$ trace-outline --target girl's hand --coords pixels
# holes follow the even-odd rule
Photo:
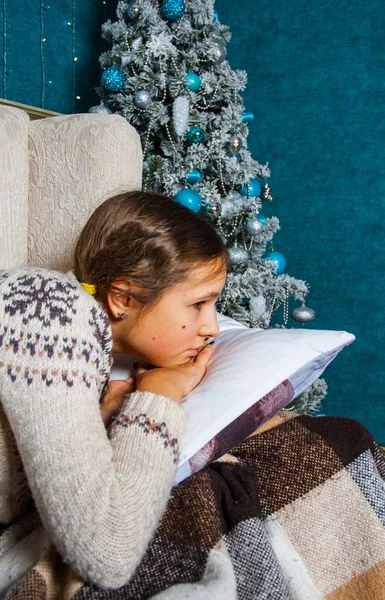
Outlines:
[[[134,391],[135,391],[135,381],[132,377],[125,380],[113,380],[108,383],[108,390],[106,395],[100,408],[103,421],[106,427],[109,426],[115,416],[119,414],[125,399],[126,395]]]
[[[184,397],[198,385],[205,375],[207,364],[214,350],[214,344],[208,344],[202,349],[193,362],[188,363],[180,366],[169,368],[156,368],[149,370],[140,367],[137,369],[136,388],[139,391],[149,391],[155,393],[160,394],[180,403]]]

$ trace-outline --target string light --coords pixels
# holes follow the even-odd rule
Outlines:
[[[104,22],[108,21],[107,20],[107,4],[106,0],[103,0],[102,4],[104,5]],[[107,41],[108,40],[104,39],[104,53],[107,49]]]
[[[45,71],[44,50],[44,43],[46,42],[46,38],[44,36],[44,11],[43,2],[44,1],[40,0],[40,53],[41,75],[41,100],[40,102],[41,108],[44,108],[45,102]]]
[[[75,0],[72,0],[72,22],[71,26],[72,32],[72,54],[73,58],[72,69],[72,98],[73,96],[72,110],[73,114],[75,111],[75,98],[76,76],[76,64],[77,60],[75,47],[76,49],[75,24],[76,24],[75,19]],[[76,99],[80,99],[80,97],[76,97]]]
[[[7,99],[6,79],[7,57],[7,38],[6,15],[6,0],[3,0],[3,97]]]

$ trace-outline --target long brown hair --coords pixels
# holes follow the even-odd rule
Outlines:
[[[209,220],[205,217],[195,213],[165,196],[150,192],[133,191],[110,198],[100,205],[90,217],[80,235],[75,252],[75,274],[79,281],[95,285],[98,293],[102,288],[108,289],[114,281],[123,280],[126,287],[132,284],[138,287],[140,291],[134,297],[145,305],[154,305],[165,291],[186,278],[191,267],[217,260],[219,270],[230,266],[227,248]],[[127,293],[133,296],[128,287]]]

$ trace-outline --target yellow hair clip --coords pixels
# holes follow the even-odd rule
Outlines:
[[[91,295],[95,295],[96,293],[96,286],[92,284],[88,284],[83,282],[80,282],[81,287],[88,293]]]

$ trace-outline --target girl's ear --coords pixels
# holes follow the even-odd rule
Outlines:
[[[118,289],[108,289],[105,293],[105,301],[106,307],[111,315],[116,319],[120,319],[125,318],[123,315],[127,316],[128,311],[130,307],[131,299],[128,294],[119,291],[118,292],[119,288],[123,290],[127,287],[122,285],[113,283],[113,285]]]

